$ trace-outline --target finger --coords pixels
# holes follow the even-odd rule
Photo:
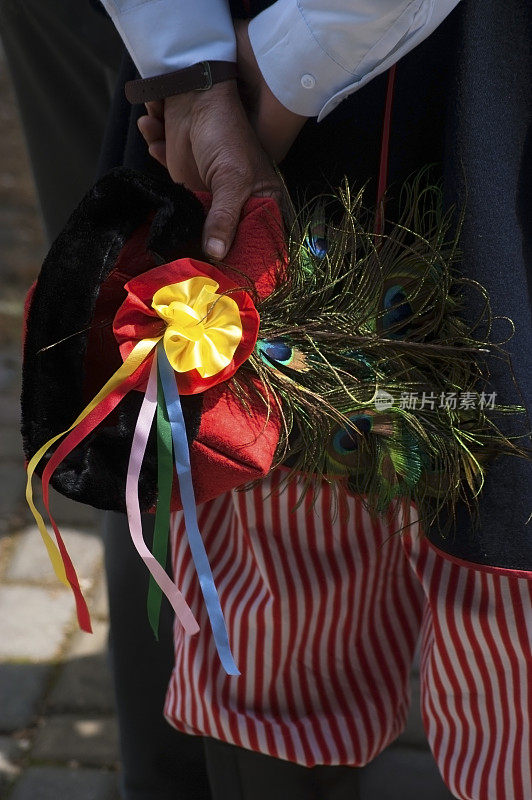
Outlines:
[[[280,182],[269,177],[253,186],[237,186],[231,191],[231,184],[225,184],[224,189],[217,192],[213,187],[213,198],[211,207],[204,225],[203,238],[203,250],[213,259],[220,260],[225,257],[232,244],[240,219],[242,210],[249,197],[273,197],[281,208],[283,200]]]
[[[207,217],[204,227],[203,237],[205,253],[213,259],[220,260],[224,258],[232,244],[245,198],[241,198],[237,203],[234,194],[230,199],[229,196],[213,198],[213,203]],[[231,205],[227,204],[231,199]]]
[[[281,181],[264,154],[257,159],[253,159],[247,168],[243,167],[243,158],[238,167],[227,160],[224,167],[214,172],[211,180],[212,204],[204,225],[203,238],[204,251],[212,258],[219,260],[224,258],[231,246],[239,223],[243,206],[251,196],[274,197],[279,203],[281,199]]]
[[[166,142],[162,141],[158,141],[151,144],[148,149],[149,154],[164,167],[167,167],[166,150]]]
[[[144,104],[149,116],[160,119],[160,120],[164,120],[164,105],[163,101],[150,101]]]
[[[171,179],[176,183],[182,184],[188,189],[192,191],[206,191],[206,187],[201,178],[191,149],[190,142],[180,140],[176,141],[172,140],[166,142],[166,165]]]
[[[250,196],[257,197],[271,197],[276,200],[279,206],[284,198],[282,184],[281,180],[276,173],[271,173],[257,180]]]
[[[211,183],[212,195],[212,204],[205,221],[203,235],[203,244],[204,250],[211,258],[219,260],[224,258],[228,251],[234,238],[244,204],[252,192],[252,182],[245,173],[239,174],[235,171],[224,175],[221,171]]]
[[[143,137],[148,145],[148,150],[151,156],[163,166],[167,167],[166,152],[166,142],[164,136],[164,124],[159,120],[153,117],[145,116],[138,119],[138,127]]]
[[[165,141],[165,134],[164,123],[157,118],[144,115],[146,116],[139,117],[137,124],[140,131],[148,146],[155,142],[161,141]]]

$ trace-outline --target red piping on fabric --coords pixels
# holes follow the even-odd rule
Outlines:
[[[389,155],[391,120],[396,71],[396,63],[389,69],[388,76],[384,117],[380,159],[379,174],[376,205],[375,234],[378,235],[382,234],[385,216],[385,195],[387,187],[388,177]]]
[[[532,579],[532,571],[495,566],[488,565],[475,562],[471,562],[452,555],[442,550],[427,539],[428,544],[437,554],[441,558],[458,566],[491,574],[497,574],[508,577],[530,580]]]

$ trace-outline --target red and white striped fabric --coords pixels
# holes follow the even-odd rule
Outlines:
[[[426,598],[422,627],[421,660],[422,714],[427,737],[443,777],[451,791],[462,800],[528,800],[532,795],[532,573],[472,564],[443,554],[424,539],[404,536],[405,551],[423,586]]]
[[[181,513],[176,514],[172,540],[174,574],[202,628],[198,636],[187,638],[178,624],[175,628],[175,662],[164,709],[169,722],[183,732],[205,735],[307,766],[318,764],[362,766],[379,754],[404,728],[409,702],[409,671],[420,629],[422,633],[422,690],[424,723],[436,760],[451,791],[464,800],[517,800],[531,797],[529,725],[532,718],[530,677],[531,575],[504,570],[486,570],[449,559],[418,534],[417,523],[396,535],[405,515],[372,520],[356,496],[342,495],[335,515],[332,493],[326,483],[296,509],[299,488],[295,485],[280,493],[280,470],[248,492],[231,492],[199,507],[199,522],[228,626],[230,640],[241,675],[229,678],[220,665],[189,551]]]

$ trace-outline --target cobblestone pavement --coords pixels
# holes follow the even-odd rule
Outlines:
[[[1,483],[0,584],[0,797],[15,800],[59,800],[65,797],[81,800],[117,800],[116,771],[118,766],[117,735],[113,707],[113,696],[106,658],[108,615],[102,564],[102,545],[92,510],[70,502],[56,494],[52,501],[92,613],[94,632],[92,636],[77,631],[73,599],[70,591],[58,583],[49,564],[48,557],[37,528],[31,521],[24,502],[24,471],[17,428],[19,381],[17,352],[4,347],[0,354],[0,434],[2,445]]]
[[[106,660],[108,617],[102,562],[102,545],[91,510],[54,495],[52,503],[89,603],[94,623],[93,637],[76,630],[74,604],[70,591],[57,585],[38,531],[32,523],[24,501],[24,473],[18,424],[21,316],[25,291],[35,276],[43,253],[43,242],[22,137],[0,49],[0,530],[0,799],[5,800],[117,800],[118,751],[112,692]],[[413,701],[408,727],[402,737],[362,771],[363,800],[452,800],[439,776],[425,740],[419,714],[419,681],[415,669],[412,677]]]
[[[0,45],[0,589],[0,799],[19,800],[117,800],[118,749],[112,690],[106,659],[108,618],[102,561],[102,543],[96,529],[93,511],[55,495],[53,502],[84,591],[89,600],[94,624],[93,637],[76,631],[74,603],[70,591],[57,584],[37,528],[32,523],[24,502],[24,471],[19,430],[20,363],[22,312],[25,293],[37,273],[45,249],[23,137]]]

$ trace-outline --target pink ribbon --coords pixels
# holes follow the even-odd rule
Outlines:
[[[142,533],[142,526],[138,493],[138,483],[142,464],[151,428],[157,405],[157,357],[154,353],[147,387],[135,428],[128,467],[126,486],[126,505],[130,531],[134,545],[149,571],[168,599],[186,633],[190,635],[196,634],[199,630],[199,626],[183,596],[176,586],[149,550],[144,541]]]

